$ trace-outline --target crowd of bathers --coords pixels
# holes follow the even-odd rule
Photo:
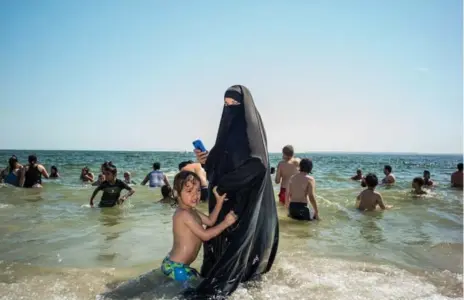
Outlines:
[[[89,205],[94,206],[93,201],[98,192],[103,192],[98,207],[111,207],[121,203],[136,192],[132,187],[137,184],[132,178],[129,171],[124,171],[122,180],[117,178],[118,170],[115,164],[110,161],[106,161],[101,166],[99,175],[97,176],[86,166],[82,168],[78,179],[83,183],[92,185],[97,187],[92,194]],[[17,156],[13,155],[9,158],[7,167],[0,171],[0,183],[8,184],[15,187],[30,188],[41,188],[43,185],[42,178],[51,179],[55,179],[62,178],[55,164],[50,167],[50,172],[41,164],[39,163],[36,155],[33,154],[28,156],[28,163],[24,165],[19,162]],[[152,167],[153,168],[145,177],[139,185],[148,185],[152,188],[161,188],[162,199],[158,202],[165,203],[175,204],[175,198],[173,195],[171,185],[167,176],[161,169],[161,163],[155,162]],[[197,174],[201,180],[201,200],[204,201],[208,198],[208,190],[206,176],[201,164],[190,161],[182,161],[178,166],[179,170],[191,171]],[[127,194],[121,197],[122,190],[128,190]]]
[[[305,158],[301,159],[294,157],[294,149],[292,145],[283,146],[282,153],[282,159],[279,163],[276,169],[275,183],[280,185],[280,191],[278,197],[280,203],[288,208],[289,216],[295,219],[302,220],[308,220],[317,219],[319,215],[316,199],[315,191],[316,183],[314,177],[310,176],[313,166],[312,160]],[[384,165],[383,172],[385,176],[380,182],[375,173],[369,173],[364,177],[362,170],[358,169],[355,175],[349,178],[354,181],[359,181],[361,186],[365,188],[357,197],[355,205],[358,210],[365,211],[372,211],[378,209],[387,209],[393,207],[384,203],[382,196],[379,192],[375,190],[378,185],[390,186],[395,184],[396,178],[391,165]],[[424,195],[437,184],[431,180],[431,174],[429,170],[423,170],[423,176],[418,176],[412,179],[411,185],[413,194],[418,195]],[[463,163],[457,163],[457,170],[450,176],[450,187],[463,189]],[[309,210],[308,204],[311,204],[313,211]]]

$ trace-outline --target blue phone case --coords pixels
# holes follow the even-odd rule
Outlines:
[[[194,147],[202,152],[206,152],[207,151],[201,140],[197,139],[199,140],[196,140],[192,142]]]

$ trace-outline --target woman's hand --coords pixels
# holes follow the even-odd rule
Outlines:
[[[209,151],[203,152],[199,151],[201,150],[195,149],[194,148],[194,152],[199,163],[203,165],[204,164],[205,164],[209,153],[207,152]]]

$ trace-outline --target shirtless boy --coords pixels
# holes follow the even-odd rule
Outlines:
[[[217,201],[214,209],[208,217],[195,209],[200,199],[200,178],[196,173],[188,171],[181,171],[174,177],[174,188],[178,201],[178,207],[173,216],[173,231],[174,239],[172,249],[163,261],[161,268],[163,273],[168,276],[177,281],[187,281],[199,276],[198,272],[193,268],[189,266],[197,257],[203,241],[207,241],[219,235],[236,221],[236,216],[231,210],[222,222],[215,226],[220,211],[222,207],[226,194],[219,196],[214,188],[213,191]],[[214,226],[206,229],[202,225]]]
[[[205,171],[200,163],[194,163],[193,161],[189,160],[190,161],[186,161],[182,162],[178,165],[179,171],[188,171],[193,172],[199,176],[201,184],[201,195],[200,200],[205,202],[208,198],[208,183],[206,177],[206,173]]]
[[[356,208],[362,211],[375,211],[378,205],[382,210],[388,209],[392,207],[384,204],[383,199],[380,193],[374,190],[378,184],[378,177],[374,174],[370,173],[365,177],[365,181],[367,188],[360,193],[357,197]]]
[[[385,176],[382,180],[382,184],[390,185],[395,183],[396,181],[396,179],[393,173],[392,172],[392,167],[389,165],[385,165],[384,168],[384,172]]]
[[[431,176],[430,171],[426,170],[425,169],[423,173],[424,185],[426,187],[431,187],[435,184],[434,183],[430,178]]]
[[[419,177],[417,177],[413,179],[412,183],[413,193],[416,195],[420,195],[427,194],[427,192],[423,190],[423,187],[425,183],[423,178]]]
[[[311,173],[313,165],[311,160],[307,159],[302,159],[299,164],[300,172],[291,177],[287,190],[286,205],[289,209],[289,216],[294,219],[301,220],[307,220],[318,219],[318,209],[315,197],[315,179],[308,174]],[[310,213],[308,206],[308,199],[312,206],[314,211],[314,217],[312,219]]]
[[[458,170],[451,175],[451,185],[452,187],[463,188],[463,163],[459,163],[457,166],[457,168]]]
[[[280,190],[279,197],[279,201],[281,204],[285,204],[286,190],[289,181],[292,176],[298,173],[298,167],[299,160],[296,158],[294,158],[294,150],[292,145],[286,145],[282,150],[282,161],[278,162],[275,179],[275,183],[281,185]]]

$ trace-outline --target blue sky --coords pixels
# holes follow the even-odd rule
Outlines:
[[[223,93],[232,84],[244,84],[251,90],[265,125],[270,151],[279,151],[284,144],[293,144],[298,152],[311,151],[463,153],[462,1],[414,0],[373,1],[369,0],[253,1],[116,1],[0,1],[0,129],[0,149],[191,150],[191,141],[200,137],[208,148],[214,144],[223,102]]]

